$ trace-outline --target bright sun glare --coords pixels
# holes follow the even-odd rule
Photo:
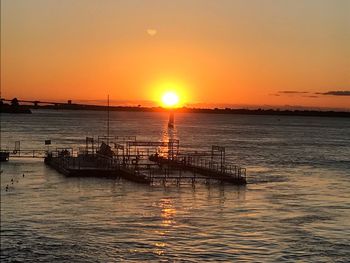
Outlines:
[[[169,92],[171,91],[164,93],[164,95],[162,97],[162,102],[164,105],[164,106],[168,107],[172,107],[177,105],[179,101],[179,97],[178,96],[175,92]]]

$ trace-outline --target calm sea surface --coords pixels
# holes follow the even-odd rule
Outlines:
[[[221,261],[270,262],[349,262],[350,256],[350,119],[336,118],[184,114],[176,115],[176,129],[172,132],[167,131],[167,115],[162,113],[111,112],[111,133],[115,135],[136,135],[141,140],[159,140],[178,137],[182,149],[209,149],[212,144],[225,146],[231,160],[247,168],[249,184],[245,187],[215,184],[199,184],[193,189],[191,185],[173,186],[148,186],[121,180],[93,178],[67,178],[44,165],[42,159],[14,158],[1,166],[1,262],[52,262],[56,261],[77,262],[116,262],[120,261],[187,262]],[[45,149],[44,140],[52,139],[51,148],[73,145],[83,145],[85,136],[97,136],[106,134],[106,114],[102,112],[76,111],[38,111],[30,115],[1,115],[1,147],[13,149],[15,141],[21,141],[21,149]],[[10,190],[5,191],[6,184]]]

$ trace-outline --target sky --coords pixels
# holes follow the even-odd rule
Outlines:
[[[169,90],[177,92],[182,106],[211,107],[224,107],[244,105],[255,105],[319,107],[350,109],[350,0],[309,0],[305,1],[285,0],[175,0],[1,0],[1,97],[6,98],[64,101],[70,99],[74,101],[94,101],[105,100],[108,94],[115,103],[158,105],[162,94]]]

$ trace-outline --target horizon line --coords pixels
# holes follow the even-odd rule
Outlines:
[[[256,110],[260,109],[267,110],[265,109],[282,110],[319,110],[323,111],[325,110],[350,111],[350,108],[336,107],[320,107],[314,106],[292,105],[276,105],[262,104],[258,105],[254,104],[245,104],[223,103],[208,103],[199,102],[195,103],[188,103],[174,108],[181,109],[181,108],[198,109],[213,109],[211,110],[220,109],[243,109]],[[107,100],[101,99],[79,99],[75,100],[71,99],[60,99],[56,100],[46,99],[34,99],[36,100],[17,98],[19,97],[15,97],[11,99],[0,98],[0,100],[4,100],[9,101],[16,98],[20,101],[28,101],[23,105],[36,101],[40,102],[61,103],[68,103],[69,101],[73,104],[83,104],[83,102],[95,102],[98,104],[84,104],[90,106],[107,106]],[[162,106],[154,101],[148,100],[142,100],[138,101],[132,100],[116,100],[110,99],[108,103],[120,103],[118,104],[110,104],[111,107],[129,107],[158,108],[167,108]],[[143,102],[147,105],[142,105]]]

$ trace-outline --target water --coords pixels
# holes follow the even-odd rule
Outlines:
[[[139,135],[139,139],[158,140],[176,137],[184,149],[208,149],[213,144],[226,146],[229,158],[233,161],[247,167],[249,184],[245,187],[215,184],[199,184],[194,188],[190,185],[164,187],[141,185],[122,180],[91,178],[67,178],[45,166],[41,159],[12,159],[7,163],[1,163],[1,262],[22,261],[46,262],[53,261],[82,262],[144,261],[163,262],[183,261],[192,262],[212,261],[281,262],[349,262],[350,253],[350,119],[335,118],[184,114],[175,116],[176,130],[172,132],[167,131],[167,115],[162,113],[111,112],[111,133],[121,135]],[[2,115],[2,147],[14,148],[14,141],[21,140],[21,149],[45,149],[44,139],[52,139],[51,148],[70,145],[83,145],[85,136],[105,135],[106,114],[102,112],[64,111],[37,111],[30,115]],[[9,191],[4,190],[8,183]]]

